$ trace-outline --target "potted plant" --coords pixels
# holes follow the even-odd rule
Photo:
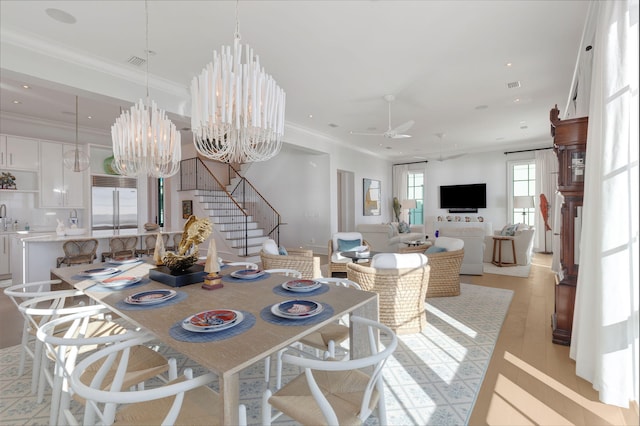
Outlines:
[[[2,172],[2,174],[0,177],[0,189],[17,189],[15,179],[16,181],[16,177],[9,172]]]

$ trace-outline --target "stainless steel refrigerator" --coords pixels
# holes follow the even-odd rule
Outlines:
[[[96,230],[121,229],[129,229],[138,227],[137,208],[137,179],[133,178],[104,176],[92,176],[92,229]]]

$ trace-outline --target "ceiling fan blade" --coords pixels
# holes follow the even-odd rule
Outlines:
[[[350,131],[350,134],[355,135],[374,136],[381,136],[385,134],[381,133],[378,133],[364,132]]]
[[[403,134],[395,134],[391,136],[389,136],[393,139],[398,139],[411,138],[412,136],[413,135]]]
[[[410,129],[415,123],[414,120],[410,120],[398,126],[393,129],[393,132],[399,133],[403,133]]]

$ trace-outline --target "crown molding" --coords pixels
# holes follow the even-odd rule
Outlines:
[[[139,86],[146,87],[146,71],[134,68],[129,65],[121,64],[98,57],[88,52],[71,49],[67,46],[54,43],[32,34],[23,33],[0,27],[0,38],[2,43],[26,50],[35,54],[67,63],[74,67],[78,67],[109,76],[113,78],[120,79]],[[190,100],[189,88],[187,84],[180,84],[149,73],[149,88],[167,93],[174,97],[184,98],[186,102]],[[5,57],[2,62],[6,62]]]
[[[54,130],[70,131],[75,132],[75,125],[59,121],[43,119],[25,115],[2,111],[0,114],[0,120],[6,120],[22,126],[34,126],[51,128]],[[106,136],[111,137],[110,128],[108,131],[102,129],[89,127],[79,126],[78,129],[82,134],[102,137]]]

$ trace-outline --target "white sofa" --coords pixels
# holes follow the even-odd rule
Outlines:
[[[424,225],[410,225],[411,232],[407,233],[398,233],[398,222],[383,224],[361,224],[357,226],[357,231],[361,233],[364,240],[368,242],[372,251],[379,252],[396,253],[401,248],[407,246],[402,242],[420,240],[425,240]]]
[[[520,265],[527,265],[531,262],[533,247],[533,240],[535,232],[535,229],[519,223],[518,228],[513,236],[514,240],[517,264]],[[486,236],[484,241],[485,245],[483,261],[489,263],[492,261],[493,247],[494,241],[492,236]],[[513,262],[513,256],[511,248],[511,243],[506,242],[502,242],[502,262]],[[495,231],[494,235],[499,236],[501,235],[501,231]]]
[[[481,227],[445,227],[440,230],[440,236],[461,239],[464,243],[464,255],[461,267],[460,273],[467,275],[483,275],[483,255],[485,248],[485,229]]]

